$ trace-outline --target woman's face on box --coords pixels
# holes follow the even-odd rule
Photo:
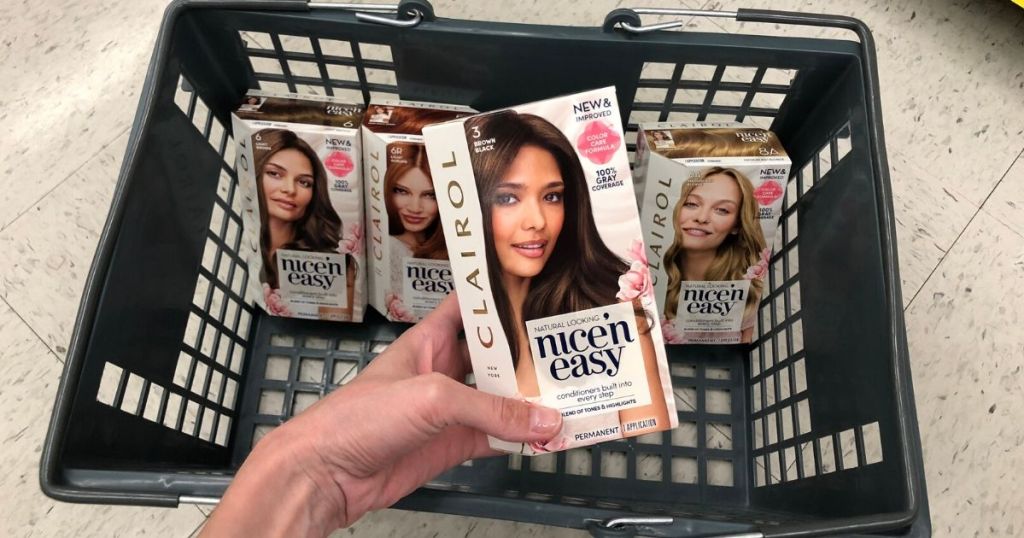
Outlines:
[[[677,233],[682,234],[684,250],[713,250],[718,248],[730,234],[738,232],[739,220],[738,216],[742,201],[742,194],[735,179],[725,174],[714,174],[706,178],[705,182],[694,188],[687,196],[680,211],[677,226]]]
[[[273,218],[289,222],[297,221],[302,218],[312,198],[314,185],[314,175],[312,163],[301,151],[289,148],[279,151],[270,157],[262,170],[261,179],[268,215]]]
[[[532,278],[541,272],[553,252],[564,222],[565,215],[564,200],[565,185],[557,161],[548,151],[537,146],[527,145],[520,150],[495,190],[494,198],[490,200],[493,238],[496,253],[504,273],[521,278]]]
[[[412,168],[397,179],[391,194],[393,203],[403,227],[407,231],[415,233],[424,231],[438,217],[438,209],[435,191],[430,177],[418,168]]]

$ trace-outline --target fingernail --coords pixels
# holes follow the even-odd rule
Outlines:
[[[531,432],[539,434],[552,434],[556,433],[561,429],[562,419],[560,412],[558,410],[546,407],[536,406],[531,406],[529,415]]]

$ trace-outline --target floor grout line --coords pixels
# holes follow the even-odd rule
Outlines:
[[[5,231],[35,207],[88,164],[93,159],[113,144],[118,138],[131,129],[130,126],[119,132],[106,143],[101,146],[95,153],[89,156],[77,167],[66,175],[66,176],[40,196],[29,204],[10,221],[7,224],[0,226],[0,234]]]
[[[1024,148],[1021,151],[1010,165],[1009,169],[1001,177],[999,181],[982,203],[979,208],[988,215],[1006,226],[1017,235],[1024,237],[1024,229],[1018,229],[1018,225],[1005,221],[997,215],[993,214],[990,210],[986,209],[987,204],[992,195],[1003,182],[1010,171],[1019,164],[1024,166]]]
[[[57,360],[62,365],[64,364],[64,360],[60,356],[32,326],[14,307],[5,297],[0,297],[0,302],[7,306],[10,310],[32,333]]]
[[[190,538],[193,536],[195,536],[206,523],[208,518],[208,516],[201,511],[197,505],[192,505],[203,515],[203,519],[185,538]]]
[[[939,261],[938,261],[904,308],[904,312],[908,311],[932,277],[958,243],[960,239],[976,218],[978,214],[982,212],[985,205],[995,192],[1012,169],[1014,165],[1024,154],[1024,148],[1018,153],[1017,157],[1004,172],[965,225],[960,231],[957,236],[943,254]],[[1010,229],[1015,232],[1012,227],[1006,226]],[[985,215],[990,215],[986,210]]]

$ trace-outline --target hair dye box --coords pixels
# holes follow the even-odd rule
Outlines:
[[[271,315],[311,319],[358,322],[363,319],[366,302],[363,227],[363,190],[359,125],[364,107],[329,98],[251,91],[231,119],[236,148],[236,167],[243,204],[243,226],[242,249],[248,261],[250,294]]]
[[[615,90],[609,87],[473,116],[424,129],[426,141],[477,387],[500,396],[524,398],[562,411],[565,426],[560,436],[544,445],[523,445],[490,439],[492,448],[532,455],[669,429],[678,424],[658,315],[650,279]]]
[[[366,227],[368,231],[369,303],[391,321],[417,322],[429,313],[453,288],[448,253],[437,207],[437,202],[422,136],[424,126],[474,114],[474,110],[457,105],[398,101],[371,102],[361,123],[364,157]]]
[[[655,293],[662,308],[663,332],[667,343],[718,344],[748,343],[752,340],[772,247],[782,210],[784,189],[792,164],[776,136],[772,132],[735,123],[652,123],[639,126],[635,172],[644,185],[641,213]]]

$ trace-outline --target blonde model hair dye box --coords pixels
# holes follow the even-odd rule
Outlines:
[[[256,296],[256,302],[271,315],[335,321],[362,321],[366,303],[364,246],[363,237],[363,189],[359,127],[364,107],[331,98],[251,91],[231,117],[236,150],[236,168],[242,201],[243,231],[241,245],[250,272],[248,296]]]
[[[560,410],[564,420],[563,432],[546,444],[526,445],[491,439],[491,446],[502,451],[538,454],[669,429],[678,424],[655,298],[652,291],[615,90],[609,87],[486,113],[427,128],[424,132],[477,387],[500,396],[521,398]]]
[[[367,182],[365,197],[370,304],[392,321],[415,322],[427,315],[453,288],[448,254],[438,212],[436,196],[422,136],[424,126],[474,114],[474,110],[457,105],[403,101],[379,101],[370,104],[362,120],[364,176]]]
[[[792,165],[774,132],[733,123],[652,123],[639,126],[635,172],[644,186],[641,214],[655,293],[662,307],[663,333],[668,344],[724,344],[749,343],[753,337],[759,302],[764,291],[768,264],[782,209],[784,189]]]

